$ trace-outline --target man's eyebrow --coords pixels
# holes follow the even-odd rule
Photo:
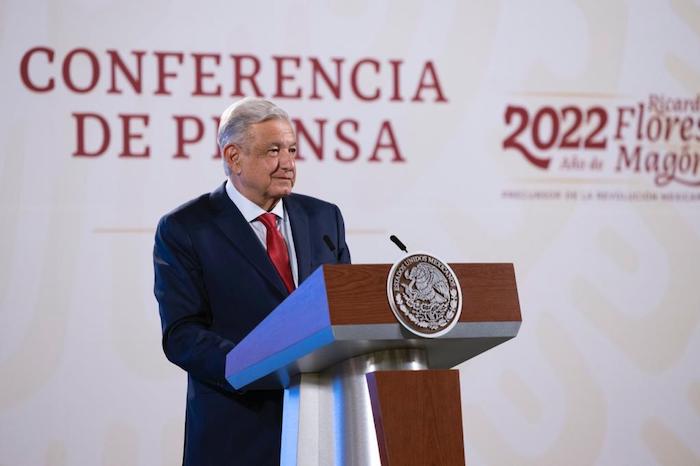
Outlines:
[[[267,147],[279,146],[283,146],[286,145],[282,142],[270,142]],[[296,140],[288,144],[288,146],[295,146],[297,145],[297,141]]]

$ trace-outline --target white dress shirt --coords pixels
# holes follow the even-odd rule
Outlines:
[[[240,211],[258,238],[265,249],[267,249],[266,242],[267,230],[263,223],[257,219],[259,216],[267,212],[256,204],[249,200],[238,191],[228,179],[225,188],[228,196]],[[284,198],[270,212],[276,215],[276,225],[286,242],[292,274],[295,286],[298,286],[298,267],[293,238],[289,217],[284,206]]]

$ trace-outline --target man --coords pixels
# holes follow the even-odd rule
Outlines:
[[[183,464],[193,466],[245,465],[279,465],[281,426],[282,390],[236,392],[225,380],[225,360],[227,353],[319,266],[325,263],[350,263],[350,255],[345,241],[343,219],[337,206],[313,198],[291,193],[295,180],[296,137],[288,115],[273,103],[260,99],[246,98],[234,104],[223,113],[219,129],[218,141],[228,179],[217,190],[194,199],[164,216],[158,226],[154,246],[155,294],[159,304],[163,333],[163,348],[168,359],[188,372],[184,458]]]

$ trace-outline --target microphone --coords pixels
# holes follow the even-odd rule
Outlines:
[[[337,249],[336,248],[334,244],[328,235],[324,235],[323,238],[323,240],[331,252],[333,252]]]
[[[405,245],[394,235],[391,235],[389,238],[397,247],[405,253],[407,253],[407,249]]]

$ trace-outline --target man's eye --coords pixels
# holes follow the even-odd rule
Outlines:
[[[270,148],[268,152],[272,155],[277,155],[279,152],[279,148]]]

